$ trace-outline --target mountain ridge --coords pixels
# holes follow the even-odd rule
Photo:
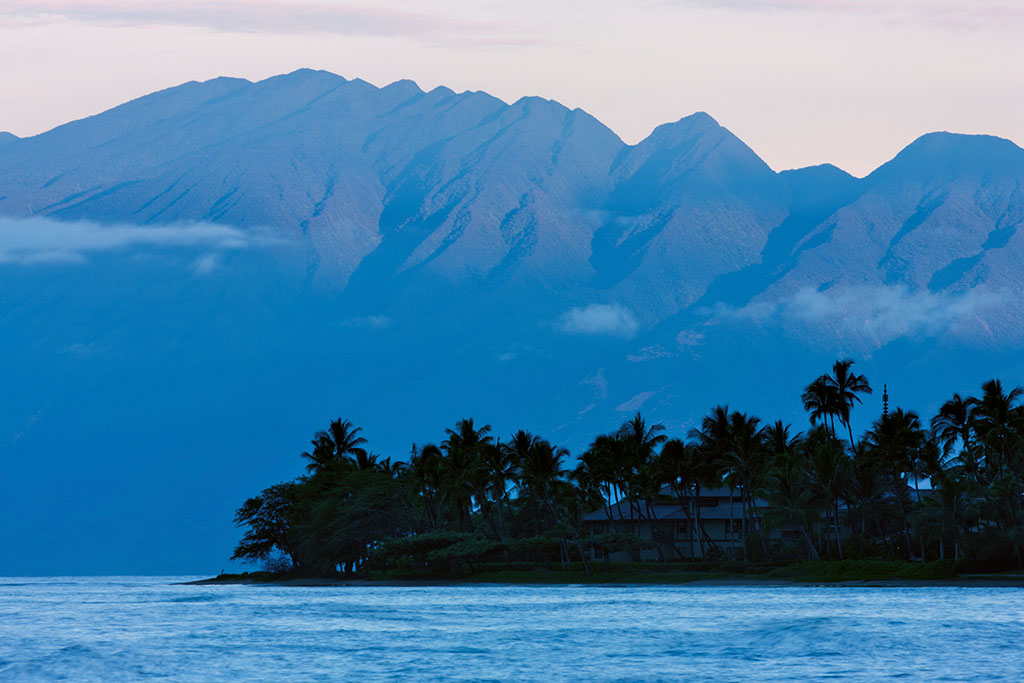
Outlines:
[[[341,416],[362,425],[382,456],[402,459],[412,443],[443,438],[434,429],[472,415],[502,435],[525,426],[579,453],[591,436],[616,427],[633,410],[681,435],[717,404],[803,425],[799,391],[840,357],[851,357],[874,384],[888,383],[893,404],[931,412],[947,390],[968,393],[994,373],[1011,385],[1024,382],[1024,304],[1018,294],[1024,286],[1024,150],[1000,138],[937,134],[923,136],[863,179],[828,164],[776,172],[742,141],[702,111],[661,126],[633,146],[587,112],[538,97],[508,103],[480,91],[424,90],[407,80],[384,87],[309,69],[255,82],[227,78],[169,88],[30,138],[0,137],[0,338],[3,347],[0,440],[10,454],[10,476],[0,480],[0,533],[11,550],[0,571],[31,574],[41,566],[88,573],[205,572],[231,553],[233,507],[264,485],[295,476],[298,451],[328,420]],[[873,397],[853,415],[859,432],[882,409]]]

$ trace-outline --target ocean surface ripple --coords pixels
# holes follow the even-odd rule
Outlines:
[[[1017,588],[764,586],[523,586],[495,585],[404,587],[391,586],[299,587],[236,585],[174,585],[194,577],[89,577],[85,578],[0,578],[0,680],[122,681],[156,678],[175,681],[334,680],[463,680],[754,681],[837,680],[1024,681],[1024,592]]]

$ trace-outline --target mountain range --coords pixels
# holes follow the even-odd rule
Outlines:
[[[837,357],[851,357],[876,386],[886,382],[895,402],[927,415],[954,391],[969,393],[992,375],[1020,383],[1024,326],[1022,246],[1024,150],[1004,138],[937,133],[926,134],[863,179],[829,165],[777,172],[710,116],[699,113],[659,127],[632,146],[588,113],[533,96],[508,104],[483,92],[424,91],[408,80],[381,87],[320,71],[303,70],[257,82],[228,78],[182,84],[27,139],[0,133],[0,380],[0,448],[3,454],[0,573],[202,573],[220,569],[237,534],[229,524],[234,507],[262,487],[301,473],[300,454],[315,431],[341,415],[363,426],[373,448],[396,460],[467,415],[492,424],[499,436],[525,426],[577,451],[639,409],[680,436],[718,402],[805,428],[798,394]],[[855,426],[866,427],[881,409],[879,391],[854,413]]]

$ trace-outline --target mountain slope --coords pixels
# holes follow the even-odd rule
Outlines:
[[[11,551],[0,559],[0,573],[100,572],[208,572],[221,568],[236,533],[229,523],[235,506],[262,486],[300,473],[298,454],[314,432],[339,415],[357,422],[383,455],[402,459],[412,442],[442,438],[443,428],[468,415],[492,424],[499,436],[525,426],[579,452],[598,431],[611,429],[636,409],[681,436],[715,403],[801,424],[800,389],[839,356],[850,355],[875,384],[888,383],[894,402],[928,413],[951,391],[971,392],[981,380],[999,373],[1010,384],[1022,383],[1021,244],[1023,150],[1000,138],[935,134],[923,137],[865,179],[854,178],[831,165],[775,173],[749,147],[704,113],[660,127],[638,145],[627,145],[592,116],[537,97],[506,103],[484,93],[423,90],[406,80],[383,87],[305,69],[256,83],[226,78],[170,88],[31,138],[0,137],[0,381],[0,437],[8,470],[0,485],[0,534]],[[857,430],[880,409],[874,398],[853,416]]]

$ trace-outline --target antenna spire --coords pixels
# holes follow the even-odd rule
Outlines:
[[[888,410],[889,396],[887,390],[887,385],[883,384],[883,416],[888,416]]]

